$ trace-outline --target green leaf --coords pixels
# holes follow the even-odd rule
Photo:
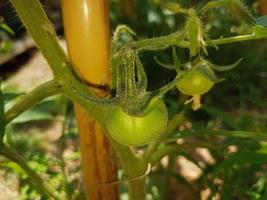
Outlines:
[[[4,101],[7,103],[12,101],[18,97],[24,94],[25,93],[6,93],[6,91],[3,95]]]
[[[53,119],[53,115],[52,117],[51,113],[40,110],[29,110],[22,114],[12,122],[13,124],[16,123],[25,123],[30,122],[37,121],[52,120]]]
[[[228,166],[234,165],[234,164],[242,166],[242,165],[249,164],[256,165],[263,164],[267,163],[267,156],[266,154],[251,152],[238,152],[234,154],[229,156],[229,157],[218,165],[216,169],[216,172],[221,171],[219,170],[224,169]]]
[[[17,164],[13,162],[9,161],[5,162],[1,162],[0,166],[3,167],[5,167],[11,170],[12,170],[18,174],[25,176],[26,176],[26,174],[22,168]]]
[[[256,19],[256,24],[267,28],[267,15],[263,16],[262,16]]]
[[[5,132],[5,128],[4,113],[4,98],[1,88],[1,81],[0,84],[0,143],[2,142]]]
[[[0,29],[1,29],[12,35],[15,35],[15,33],[9,26],[4,23],[1,23],[0,25]]]
[[[261,26],[262,25],[257,25],[253,27],[253,30],[256,35],[261,36],[266,36],[267,34],[267,27]]]
[[[45,101],[29,110],[23,113],[11,122],[14,124],[15,123],[25,123],[29,122],[38,121],[53,120],[54,118],[54,117],[51,112],[52,111],[55,109],[55,102],[51,100],[49,101]]]

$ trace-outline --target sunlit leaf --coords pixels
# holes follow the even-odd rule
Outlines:
[[[262,16],[256,19],[256,24],[267,28],[267,15],[263,16]]]
[[[52,101],[45,101],[29,110],[23,113],[12,121],[13,125],[15,123],[24,123],[36,121],[40,121],[53,120],[54,118],[54,117],[51,111],[55,108],[55,102],[51,100]]]

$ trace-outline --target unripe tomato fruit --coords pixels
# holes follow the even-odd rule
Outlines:
[[[179,91],[183,93],[184,94],[192,96],[197,95],[202,95],[206,93],[213,87],[214,83],[214,82],[209,79],[203,73],[197,69],[193,69],[193,70],[187,73],[183,76],[181,78],[177,83],[176,85]]]
[[[149,103],[145,111],[143,116],[132,116],[126,113],[119,107],[115,107],[110,110],[106,115],[106,126],[109,133],[112,138],[119,143],[123,145],[134,147],[142,146],[148,143],[158,136],[163,132],[166,127],[168,119],[168,114],[167,109],[163,101],[158,98],[153,98]]]

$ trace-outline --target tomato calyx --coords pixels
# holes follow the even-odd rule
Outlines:
[[[138,52],[131,48],[126,45],[113,54],[111,58],[112,76],[113,87],[115,88],[115,98],[117,98],[119,106],[123,109],[123,111],[131,115],[138,116],[143,115],[144,111],[151,99],[155,97],[160,97],[175,86],[178,76],[173,81],[159,89],[152,91],[147,91],[147,84],[148,80],[143,66],[138,55]]]

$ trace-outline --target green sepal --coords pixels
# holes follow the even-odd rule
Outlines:
[[[174,70],[179,71],[182,65],[182,64],[177,55],[175,47],[173,47],[172,50],[173,64],[166,64],[158,60],[158,58],[154,57],[155,62],[160,66],[169,70]]]
[[[123,110],[125,112],[132,115],[137,115],[143,112],[143,110],[146,106],[150,98],[148,93],[146,92],[147,86],[147,77],[145,71],[136,51],[131,48],[125,46],[120,49],[114,54],[112,60],[112,68],[114,69],[112,73],[116,73],[116,79],[114,85],[116,85],[116,98],[112,98],[116,100],[116,104],[120,106]]]
[[[227,71],[235,68],[236,67],[242,62],[243,58],[242,58],[240,59],[234,63],[230,65],[223,66],[219,66],[214,64],[210,62],[205,60],[206,63],[207,61],[208,66],[209,66],[213,69],[217,71],[223,72],[221,71]]]
[[[201,73],[207,78],[211,81],[215,83],[218,83],[223,81],[226,80],[222,78],[218,78],[211,68],[208,66],[200,65],[194,70],[198,70]]]
[[[176,70],[177,68],[177,66],[170,64],[166,64],[162,62],[156,57],[154,57],[155,62],[160,66],[166,69],[171,70]]]

